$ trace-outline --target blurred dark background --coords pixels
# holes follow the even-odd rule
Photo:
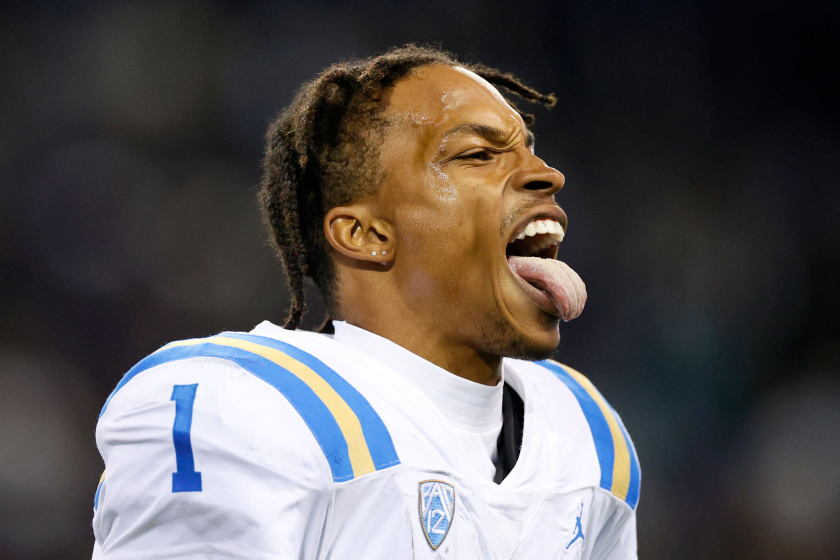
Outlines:
[[[407,42],[435,42],[465,58],[515,72],[540,90],[558,93],[560,106],[549,112],[536,108],[537,153],[566,174],[566,188],[557,195],[572,224],[560,257],[577,269],[588,285],[589,301],[583,317],[563,327],[559,359],[588,374],[623,417],[636,443],[644,473],[638,516],[641,559],[840,558],[840,180],[840,121],[838,81],[840,2],[655,1],[518,3],[437,0],[428,2],[5,2],[0,10],[0,558],[17,560],[90,558],[92,499],[102,467],[93,438],[98,409],[124,372],[139,359],[170,340],[251,328],[263,319],[282,322],[288,297],[280,267],[264,239],[255,200],[265,124],[291,98],[296,86],[333,61],[376,53]],[[310,328],[321,318],[318,306],[305,319]]]

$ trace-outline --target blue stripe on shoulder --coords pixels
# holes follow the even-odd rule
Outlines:
[[[281,392],[297,411],[310,429],[326,457],[336,482],[350,480],[354,476],[345,439],[331,412],[309,386],[289,371],[258,355],[233,347],[218,345],[207,342],[186,346],[177,346],[161,350],[147,357],[132,368],[119,383],[106,402],[100,415],[104,414],[112,398],[127,382],[140,373],[151,368],[164,363],[196,357],[215,357],[232,361]]]
[[[170,361],[173,361],[166,352],[160,350],[143,359],[134,366],[126,373],[106,400],[99,414],[100,419],[105,413],[112,399],[130,380],[143,371]]]
[[[299,361],[314,371],[328,383],[350,407],[359,419],[374,465],[377,470],[389,467],[400,463],[390,435],[384,423],[370,404],[355,388],[337,373],[317,358],[287,343],[271,338],[249,334],[225,332],[219,335],[248,341],[278,350]]]
[[[613,413],[620,425],[629,451],[631,460],[630,471],[630,481],[627,495],[625,500],[634,510],[638,503],[640,495],[641,473],[639,459],[632,441],[620,417],[613,408]]]
[[[94,511],[97,511],[100,497],[100,495],[103,485],[105,482],[103,479],[98,485],[95,493],[94,500]]]
[[[579,385],[561,366],[548,360],[535,362],[551,371],[568,387],[577,399],[589,424],[595,445],[601,471],[600,486],[608,491],[612,489],[612,485],[614,458],[614,446],[609,426],[599,406],[584,388]]]

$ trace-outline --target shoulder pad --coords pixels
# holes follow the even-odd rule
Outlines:
[[[300,415],[313,434],[327,459],[335,482],[343,482],[359,476],[396,465],[400,463],[389,432],[376,412],[362,394],[337,373],[315,357],[285,342],[252,334],[227,332],[207,338],[192,339],[170,343],[141,361],[126,374],[106,401],[100,414],[101,418],[115,394],[136,376],[146,370],[165,363],[197,357],[211,357],[229,360],[268,384],[282,394]]]
[[[638,505],[641,475],[638,458],[631,439],[619,416],[587,378],[572,368],[551,360],[535,362],[550,371],[564,383],[577,399],[590,427],[601,470],[600,486],[628,504],[633,510]]]

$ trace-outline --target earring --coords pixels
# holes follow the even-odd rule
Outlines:
[[[386,249],[385,251],[384,249],[381,253],[382,255],[386,255],[387,253]]]
[[[376,256],[377,254],[376,250],[375,252],[374,250],[371,254],[373,255],[371,256]]]

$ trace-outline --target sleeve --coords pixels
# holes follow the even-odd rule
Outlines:
[[[110,398],[97,426],[97,444],[107,468],[96,494],[93,526],[96,539],[93,558],[105,560],[246,558],[251,559],[314,559],[327,514],[332,488],[329,466],[314,436],[296,410],[277,390],[236,364],[218,358],[195,358],[156,366],[133,378]]]

